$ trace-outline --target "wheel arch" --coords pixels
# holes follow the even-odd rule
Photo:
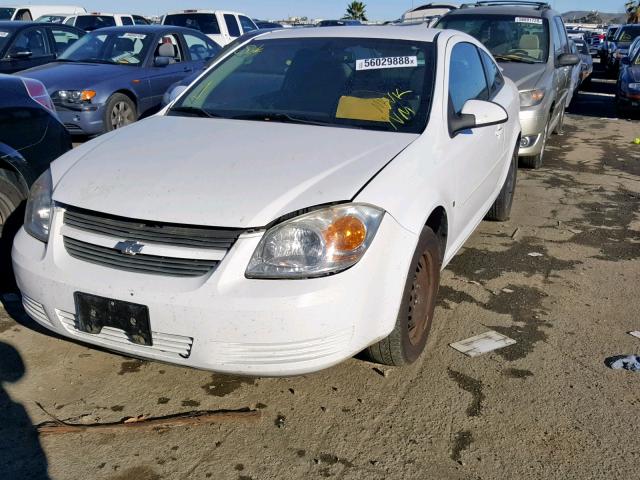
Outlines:
[[[425,224],[428,227],[433,231],[438,239],[440,246],[440,260],[442,264],[445,257],[449,232],[449,222],[446,210],[443,206],[436,206],[430,214]]]
[[[137,113],[140,114],[139,109],[139,101],[137,95],[131,90],[123,88],[118,90],[114,91],[111,96],[115,95],[116,94],[122,94],[130,98],[133,102],[136,107]]]
[[[30,186],[35,180],[34,175],[29,167],[27,162],[21,154],[9,146],[0,142],[0,176],[8,179],[18,186],[24,195],[27,196],[29,192]]]

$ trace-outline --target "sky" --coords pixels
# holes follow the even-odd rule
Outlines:
[[[192,8],[227,9],[243,12],[253,18],[268,19],[282,19],[291,16],[306,16],[310,18],[339,18],[344,15],[345,9],[350,0],[189,0],[185,1],[171,0],[52,0],[34,1],[24,0],[24,3],[37,4],[77,4],[85,7],[89,11],[100,11],[112,13],[136,13],[146,15],[160,15],[168,11]],[[413,5],[417,6],[435,0],[363,0],[367,7],[367,15],[370,20],[392,20],[398,18]],[[548,0],[556,10],[562,12],[573,10],[590,10],[595,9],[605,12],[623,12],[625,0]],[[0,5],[5,4],[9,5],[21,3],[20,0],[0,0]]]

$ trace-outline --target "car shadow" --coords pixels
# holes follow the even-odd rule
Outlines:
[[[21,479],[44,480],[49,479],[47,458],[40,442],[37,431],[23,405],[11,399],[8,393],[4,388],[5,384],[18,382],[25,374],[25,365],[18,351],[10,345],[0,341],[0,479]]]

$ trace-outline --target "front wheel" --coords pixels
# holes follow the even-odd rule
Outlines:
[[[105,127],[105,131],[109,132],[126,126],[137,121],[137,113],[135,103],[127,95],[116,93],[109,98],[106,104],[104,121]]]
[[[515,193],[517,177],[518,149],[517,146],[514,152],[508,173],[502,188],[497,198],[486,216],[486,220],[497,221],[506,221],[509,219]]]
[[[424,350],[433,319],[440,278],[441,258],[440,242],[434,232],[428,227],[424,227],[416,250],[406,282],[401,304],[394,329],[388,337],[369,347],[367,352],[372,361],[391,366],[399,366],[411,364],[416,361]]]

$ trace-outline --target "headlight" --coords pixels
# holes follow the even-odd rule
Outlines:
[[[629,83],[628,86],[629,90],[640,90],[640,83]]]
[[[545,89],[534,89],[532,90],[520,91],[520,99],[521,107],[529,107],[537,105],[541,103],[544,98],[545,94]]]
[[[84,90],[80,91],[76,90],[60,90],[54,95],[64,103],[75,103],[89,102],[96,96],[96,92],[92,90]]]
[[[247,278],[298,279],[322,276],[342,271],[356,264],[366,252],[373,240],[384,215],[384,211],[372,206],[360,204],[346,204],[318,210],[292,219],[275,226],[266,232],[255,251],[246,271]]]
[[[49,238],[51,218],[52,216],[52,180],[50,170],[48,170],[38,178],[31,188],[27,202],[25,216],[24,228],[32,236],[41,241],[46,243]]]

